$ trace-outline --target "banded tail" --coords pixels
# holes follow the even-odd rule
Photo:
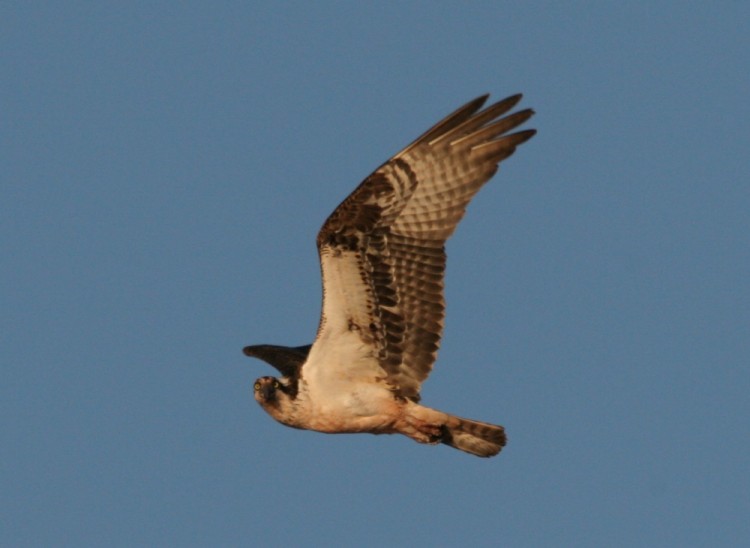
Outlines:
[[[498,454],[506,444],[507,440],[503,426],[501,426],[449,415],[449,419],[442,427],[441,443],[480,457],[490,457]]]

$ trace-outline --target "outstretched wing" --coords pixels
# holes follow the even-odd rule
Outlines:
[[[272,345],[265,345],[260,345],[246,346],[243,350],[245,355],[263,360],[278,370],[283,376],[293,378],[298,376],[299,370],[302,365],[307,358],[311,345],[291,347]]]
[[[520,93],[480,110],[488,96],[475,99],[441,121],[365,179],[338,207],[325,222],[317,237],[322,272],[324,300],[318,335],[305,370],[317,353],[315,367],[338,367],[348,377],[364,374],[386,380],[398,396],[418,400],[421,382],[429,375],[435,360],[442,332],[445,312],[443,289],[446,258],[443,246],[457,226],[469,201],[497,170],[499,162],[514,153],[516,147],[533,136],[536,131],[528,130],[506,134],[533,116],[530,108],[499,119],[520,101]]]

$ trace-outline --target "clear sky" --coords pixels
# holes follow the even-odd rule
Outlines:
[[[0,546],[432,545],[437,546],[738,546],[750,540],[750,64],[750,6],[743,2],[262,3],[264,2],[3,2],[0,8],[0,252],[0,367]],[[320,281],[314,237],[325,217],[370,171],[454,108],[487,91],[498,99],[519,91],[537,114],[527,126],[539,129],[478,196],[448,247],[446,332],[437,365],[423,389],[423,402],[449,412],[506,425],[510,443],[498,458],[487,460],[393,436],[329,436],[286,428],[272,421],[251,398],[252,381],[272,369],[240,353],[251,343],[306,344],[314,337],[319,315]]]

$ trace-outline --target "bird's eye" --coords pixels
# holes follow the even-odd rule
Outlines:
[[[254,385],[254,391],[259,391],[261,387],[261,383],[257,381],[256,381]]]
[[[278,380],[274,380],[273,388],[278,389],[280,386],[280,382],[279,384]]]

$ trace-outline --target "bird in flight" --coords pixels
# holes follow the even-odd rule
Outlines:
[[[450,114],[368,176],[328,217],[317,236],[323,288],[322,310],[316,339],[312,345],[295,347],[260,345],[244,347],[244,354],[266,361],[280,372],[280,377],[263,376],[254,382],[254,399],[277,421],[291,427],[329,433],[403,434],[423,444],[444,444],[483,458],[496,455],[507,442],[503,426],[458,417],[420,404],[420,386],[433,369],[445,318],[444,273],[446,264],[445,241],[451,236],[474,195],[496,173],[499,163],[513,154],[517,146],[531,138],[536,130],[512,131],[534,115],[530,108],[505,116],[522,99],[519,93],[483,108],[488,96],[479,97]]]

